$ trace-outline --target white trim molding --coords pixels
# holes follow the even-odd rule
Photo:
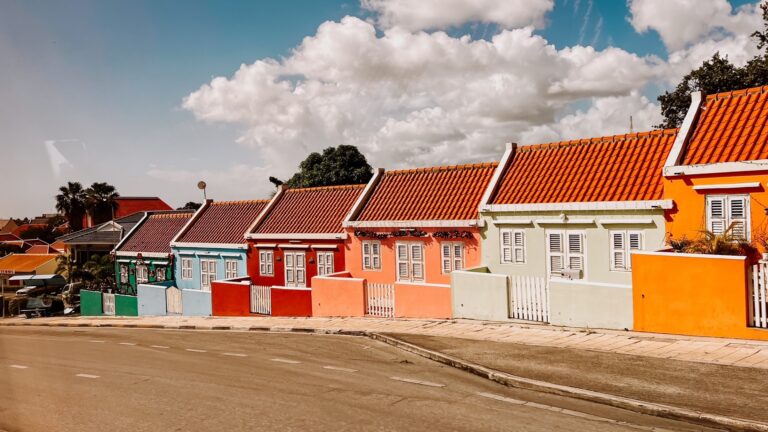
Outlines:
[[[304,291],[310,291],[313,290],[309,287],[297,287],[277,286],[271,286],[271,289],[285,290]]]
[[[338,250],[338,245],[311,245],[311,249],[316,250]]]
[[[664,177],[677,177],[689,175],[723,174],[768,171],[768,159],[734,162],[724,162],[708,164],[694,165],[684,165],[664,167]]]
[[[533,219],[498,219],[491,222],[494,226],[503,225],[533,225]]]
[[[382,168],[378,168],[375,172],[373,176],[366,185],[349,212],[343,221],[342,225],[344,226],[358,216],[364,207],[364,205],[384,175],[385,170]]]
[[[345,227],[356,228],[406,228],[429,227],[463,227],[467,228],[472,227],[481,227],[485,223],[481,220],[475,219],[469,220],[424,220],[402,221],[353,221],[346,223]]]
[[[141,226],[147,220],[149,216],[149,212],[144,212],[143,216],[137,224],[135,224],[133,228],[127,234],[122,236],[121,240],[118,243],[113,249],[116,253],[119,249],[131,236],[137,228]]]
[[[348,237],[346,233],[290,233],[292,234],[284,233],[269,233],[255,234],[251,233],[246,235],[246,239],[257,240],[344,240]]]
[[[178,242],[179,238],[181,238],[189,229],[199,218],[202,213],[208,208],[213,201],[212,199],[206,199],[202,206],[198,209],[182,228],[172,239],[170,243],[173,244]]]
[[[697,258],[714,259],[739,260],[743,261],[746,260],[746,256],[736,256],[720,255],[704,254],[682,253],[669,252],[659,251],[633,251],[632,254],[635,255],[646,255],[659,256],[680,257]]]
[[[171,253],[146,252],[135,252],[120,251],[116,252],[116,257],[137,257],[139,253],[143,257],[152,258],[167,258]]]
[[[591,218],[578,218],[574,219],[566,218],[545,218],[543,219],[537,219],[533,221],[539,225],[551,225],[555,224],[572,225],[595,225],[595,219]]]
[[[498,185],[508,165],[514,158],[516,152],[517,144],[515,143],[507,143],[506,146],[505,151],[493,175],[482,196],[478,206],[478,212],[491,201],[498,187]]]
[[[666,209],[672,209],[674,205],[673,200],[666,200],[623,201],[582,202],[552,203],[526,204],[495,204],[484,206],[482,210],[485,212],[522,212],[545,211],[573,211],[584,210],[588,211],[595,210],[643,210]]]
[[[444,284],[428,283],[416,281],[409,281],[403,280],[401,281],[396,281],[395,284],[400,285],[408,285],[421,286],[441,288],[451,288],[451,284]]]
[[[717,184],[707,185],[696,185],[692,188],[696,191],[716,191],[738,189],[753,189],[762,187],[760,182],[747,182],[745,183]]]
[[[574,280],[557,278],[550,281],[560,284],[579,285],[587,285],[591,286],[611,288],[626,289],[632,289],[632,285],[622,284],[605,283],[599,282],[594,282],[582,279],[576,279]]]
[[[666,168],[674,166],[680,163],[694,123],[698,118],[703,95],[701,91],[696,91],[691,94],[691,103],[671,149],[665,164],[665,174],[666,172]]]
[[[255,243],[254,246],[255,248],[262,249],[273,249],[277,247],[277,244],[275,243]]]
[[[177,247],[203,249],[240,249],[247,250],[248,246],[247,244],[210,243],[203,243],[181,242],[173,242],[169,245],[172,247]]]
[[[309,249],[310,247],[309,245],[299,244],[278,244],[278,248],[285,249]]]
[[[255,230],[266,217],[272,209],[281,198],[286,188],[284,185],[279,185],[276,193],[273,197],[247,229],[246,233],[244,234],[244,238],[249,238],[248,236]]]
[[[602,225],[647,225],[654,224],[654,218],[626,218],[622,219],[618,218],[616,219],[599,219],[598,223]]]

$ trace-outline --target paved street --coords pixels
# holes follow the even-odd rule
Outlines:
[[[20,328],[0,327],[0,431],[150,431],[165,430],[196,431],[219,430],[437,430],[496,431],[576,430],[700,430],[702,428],[575,400],[508,388],[365,338],[339,336],[237,332],[78,328]]]

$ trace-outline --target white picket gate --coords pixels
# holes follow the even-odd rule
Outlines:
[[[251,285],[251,312],[264,315],[271,315],[271,286],[265,286]]]
[[[750,297],[750,317],[749,322],[752,326],[760,328],[768,328],[768,261],[761,261],[752,268],[752,283]]]
[[[518,276],[511,276],[511,284],[509,292],[509,313],[511,318],[531,321],[548,322],[550,317],[549,298],[549,288],[547,279],[542,277]]]
[[[115,294],[105,293],[103,295],[103,315],[114,316],[115,314]]]
[[[395,317],[395,290],[393,284],[368,283],[366,286],[366,313],[371,316],[391,318]]]
[[[175,287],[170,287],[166,289],[166,310],[168,315],[181,315],[183,311],[182,293],[180,288]]]

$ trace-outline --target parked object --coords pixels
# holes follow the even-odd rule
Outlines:
[[[62,299],[61,292],[66,283],[65,279],[59,275],[50,274],[52,275],[42,275],[14,276],[10,280],[22,282],[24,287],[16,291],[16,296],[19,301],[19,312],[28,318],[49,316],[60,313],[64,311],[64,305]]]

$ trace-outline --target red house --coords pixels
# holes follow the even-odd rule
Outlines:
[[[246,236],[249,243],[248,273],[254,286],[265,288],[269,287],[271,298],[271,314],[279,316],[311,316],[311,280],[313,276],[329,274],[342,271],[345,265],[345,241],[347,237],[342,224],[366,185],[351,185],[310,188],[280,188],[275,196],[252,225]]]
[[[174,210],[168,204],[158,197],[131,197],[121,196],[115,199],[117,205],[115,210],[113,219],[117,219],[140,212],[147,211],[159,211]],[[83,228],[89,228],[95,225],[91,214],[87,213],[83,218]]]

